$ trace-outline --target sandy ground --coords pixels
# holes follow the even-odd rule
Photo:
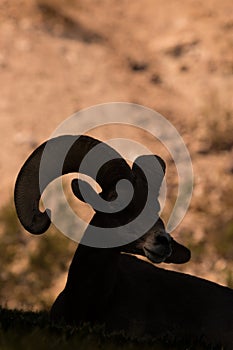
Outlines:
[[[233,103],[232,97],[233,85],[233,17],[232,0],[208,0],[204,2],[195,0],[166,2],[161,0],[146,0],[142,2],[107,0],[69,0],[14,0],[10,1],[0,0],[0,78],[1,84],[0,107],[0,125],[1,137],[0,160],[1,182],[0,192],[1,206],[12,198],[15,179],[22,163],[33,149],[47,138],[61,122],[75,112],[92,105],[114,101],[131,102],[149,107],[161,113],[172,122],[184,139],[192,158],[195,177],[195,186],[190,209],[186,217],[174,235],[185,237],[185,232],[189,232],[195,243],[207,238],[208,231],[216,218],[223,217],[226,224],[232,220],[233,203],[231,199],[224,200],[232,190],[233,155],[232,151]],[[186,268],[186,270],[222,283],[227,284],[224,272],[226,261],[213,263],[216,256],[213,250],[212,258]],[[98,131],[92,133],[103,139],[122,131],[116,129],[110,133]],[[218,137],[222,143],[227,139],[226,146],[215,149],[212,143]],[[138,135],[138,141],[144,142],[143,135]]]

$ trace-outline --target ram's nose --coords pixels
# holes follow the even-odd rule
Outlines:
[[[156,238],[156,243],[159,244],[170,245],[171,243],[171,236],[167,233],[166,232],[164,233],[159,234]]]
[[[156,241],[157,251],[160,255],[165,257],[166,258],[171,255],[172,250],[171,245],[171,238],[169,234],[164,233],[162,234],[161,234],[156,237]]]
[[[165,261],[171,254],[172,252],[171,242],[172,242],[170,235],[165,232],[160,232],[155,238],[153,243],[150,241],[146,242],[144,246],[144,251],[147,258],[153,262],[158,263]]]

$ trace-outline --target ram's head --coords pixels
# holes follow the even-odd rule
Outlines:
[[[87,228],[84,238],[89,234],[93,234],[93,228],[104,228],[106,232],[108,228],[128,226],[128,233],[131,237],[130,241],[120,247],[121,251],[144,255],[150,260],[157,263],[163,262],[184,263],[190,259],[190,251],[178,243],[166,232],[163,222],[158,214],[160,209],[158,199],[159,190],[165,173],[165,163],[159,156],[146,155],[138,157],[130,167],[120,154],[105,143],[87,136],[76,136],[66,135],[49,140],[37,148],[29,157],[23,166],[17,178],[15,189],[15,203],[18,216],[25,229],[34,234],[41,234],[49,228],[51,222],[49,210],[41,212],[39,206],[41,195],[44,190],[51,181],[64,174],[81,172],[94,178],[101,188],[101,192],[97,193],[88,183],[78,179],[72,180],[72,189],[75,196],[81,200],[87,202],[94,207],[95,213],[90,223],[91,231]],[[139,223],[134,221],[143,211],[146,206],[146,214]],[[97,164],[101,165],[96,172],[96,170]]]

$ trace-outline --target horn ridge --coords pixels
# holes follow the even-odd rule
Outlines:
[[[89,151],[98,145],[97,152],[107,152],[109,159],[117,160],[117,164],[120,164],[120,172],[116,173],[116,179],[130,177],[130,168],[123,158],[111,147],[105,143],[91,137],[83,135],[79,136],[73,135],[63,135],[49,140],[40,145],[36,150],[34,150],[23,165],[18,175],[15,186],[14,198],[17,214],[22,224],[26,230],[34,234],[40,234],[46,231],[49,227],[51,222],[49,211],[41,212],[39,209],[39,203],[42,193],[48,184],[59,176],[74,172],[79,172],[80,164]],[[101,187],[108,183],[108,178],[111,178],[111,182],[117,182],[114,178],[115,169],[109,177],[108,171],[115,167],[113,162],[102,169],[105,170],[98,173],[98,180]],[[90,165],[85,174],[93,177]],[[63,158],[65,163],[60,162]]]

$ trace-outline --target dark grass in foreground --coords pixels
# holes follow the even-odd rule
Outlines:
[[[218,347],[209,347],[203,344],[197,344],[191,343],[187,340],[181,340],[173,339],[172,341],[165,338],[152,340],[144,338],[136,339],[129,339],[126,335],[120,334],[113,334],[109,335],[105,334],[103,328],[99,327],[90,327],[88,324],[78,328],[68,327],[60,327],[52,325],[49,319],[47,312],[27,312],[16,310],[9,310],[0,307],[0,350],[28,350],[34,350],[53,349],[66,350],[70,349],[87,350],[103,349],[114,350],[118,349],[125,350],[184,350],[199,350],[210,349],[215,350],[224,348]]]

